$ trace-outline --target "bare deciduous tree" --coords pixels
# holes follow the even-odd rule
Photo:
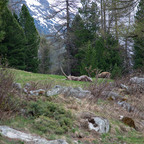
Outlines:
[[[67,70],[68,74],[71,74],[71,52],[70,52],[72,47],[71,44],[71,40],[70,27],[74,14],[77,10],[79,5],[79,0],[55,0],[54,4],[52,4],[52,8],[53,7],[55,11],[54,12],[51,16],[48,17],[53,18],[57,18],[59,23],[60,23],[60,24],[57,29],[57,33],[61,32],[62,36],[64,37],[65,41],[64,43],[67,50],[67,54],[66,58],[67,62]]]

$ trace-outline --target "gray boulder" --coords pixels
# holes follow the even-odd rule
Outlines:
[[[142,85],[144,86],[144,78],[142,78],[134,77],[130,79],[130,82]]]
[[[91,92],[87,90],[83,90],[83,89],[79,87],[80,88],[74,88],[68,87],[70,88],[65,89],[64,93],[65,93],[67,97],[73,97],[80,98],[78,99],[84,98],[91,95]]]
[[[113,100],[123,99],[123,96],[122,96],[115,92],[109,91],[105,91],[101,93],[103,94],[102,95],[107,98],[111,98]]]
[[[4,136],[12,139],[16,139],[27,142],[28,144],[28,142],[31,143],[31,142],[35,144],[69,144],[64,140],[55,140],[49,141],[44,138],[43,138],[39,136],[34,135],[25,133],[11,128],[7,126],[0,126],[0,134]]]
[[[59,85],[56,85],[55,87],[48,91],[47,90],[46,96],[52,96],[57,95],[61,93],[63,89],[63,87]]]
[[[88,120],[88,127],[90,130],[94,130],[99,133],[101,134],[104,133],[108,133],[110,128],[109,123],[110,122],[106,119],[99,117],[93,117],[89,119]]]
[[[56,86],[52,89],[48,91],[46,95],[49,96],[51,96],[60,94],[64,94],[68,97],[69,97],[84,98],[92,94],[91,93],[91,92],[87,90],[83,90],[83,89],[79,87],[77,88],[67,87],[63,87],[58,85]]]
[[[128,103],[124,101],[118,101],[117,104],[122,107],[129,112],[135,111],[133,110],[136,108],[133,107]]]

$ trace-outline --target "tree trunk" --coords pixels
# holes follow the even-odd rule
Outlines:
[[[101,28],[103,31],[103,0],[101,0]]]
[[[69,0],[66,0],[66,15],[67,19],[66,17],[67,23],[67,27],[66,40],[67,54],[67,70],[69,76],[71,73],[71,66],[70,53],[70,47],[71,49],[70,44],[70,18],[69,5]]]

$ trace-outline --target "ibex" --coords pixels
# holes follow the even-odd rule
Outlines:
[[[98,78],[110,78],[110,74],[111,76],[110,72],[103,72],[99,74],[98,73]]]
[[[63,74],[66,78],[66,80],[80,81],[91,82],[92,82],[92,78],[88,77],[87,75],[83,75],[78,77],[69,75],[69,76],[66,75],[63,70],[61,66],[60,68]]]

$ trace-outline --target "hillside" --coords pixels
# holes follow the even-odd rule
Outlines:
[[[143,144],[144,140],[144,124],[143,120],[142,115],[138,115],[143,112],[144,108],[143,103],[143,98],[144,94],[143,89],[139,90],[137,86],[137,91],[134,91],[131,86],[131,93],[126,92],[125,89],[119,87],[119,84],[122,82],[130,87],[127,79],[118,81],[108,80],[108,82],[103,79],[93,79],[94,82],[90,83],[86,82],[68,81],[64,80],[64,76],[42,74],[32,73],[14,69],[10,70],[4,70],[0,69],[0,78],[1,82],[0,89],[0,96],[1,100],[0,107],[1,116],[0,121],[0,126],[6,125],[12,128],[23,132],[41,136],[49,141],[50,140],[63,139],[69,144],[74,144],[78,143],[83,144],[128,144]],[[29,91],[41,89],[45,90],[46,92],[52,89],[56,85],[60,85],[64,88],[73,87],[80,87],[91,92],[92,97],[87,97],[80,99],[75,97],[71,90],[77,90],[70,88],[71,94],[67,92],[58,94],[51,96],[46,96],[45,93],[40,93],[40,95],[31,95],[31,93],[24,93],[21,89],[26,88],[26,84],[29,83],[30,87]],[[108,132],[104,133],[100,133],[89,129],[87,123],[93,117],[97,117],[102,118],[108,121],[110,126]],[[123,107],[119,105],[115,99],[115,97],[112,92],[108,97],[103,96],[103,92],[107,90],[117,93],[121,102],[125,102],[136,108],[134,109],[140,110],[139,114],[134,111],[129,111]],[[0,134],[0,144],[20,144],[27,143],[31,144],[31,142],[24,142],[17,138],[13,139],[5,137]],[[131,118],[131,120],[135,122],[136,129],[132,126],[127,125],[122,122],[119,118],[120,115]],[[21,84],[22,88],[19,89],[13,85],[13,87],[10,86],[14,81]],[[1,98],[3,93],[3,99]]]

